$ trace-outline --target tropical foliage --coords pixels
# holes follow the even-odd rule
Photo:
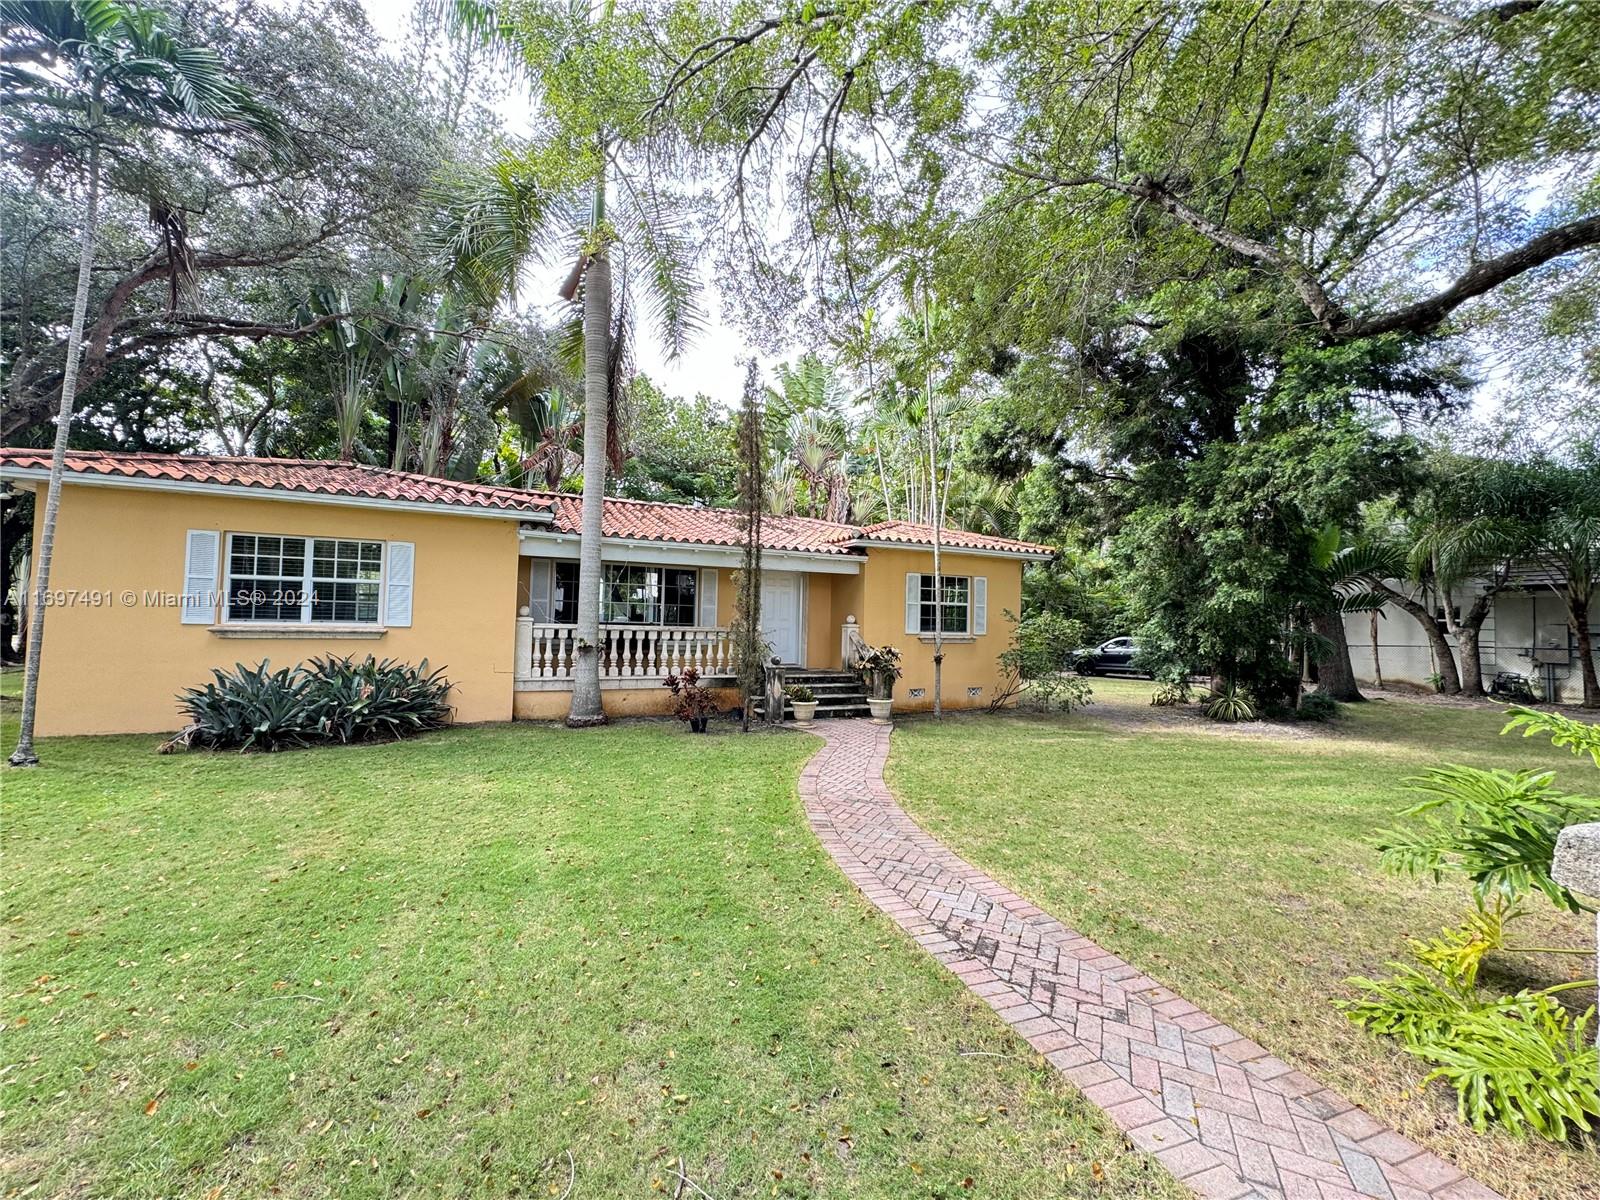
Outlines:
[[[1425,818],[1421,825],[1378,835],[1383,865],[1400,873],[1463,874],[1473,882],[1476,908],[1460,926],[1410,943],[1414,963],[1390,963],[1393,973],[1383,979],[1351,978],[1359,997],[1340,1005],[1351,1019],[1374,1032],[1397,1038],[1406,1049],[1434,1067],[1427,1079],[1447,1081],[1456,1091],[1461,1119],[1481,1130],[1494,1121],[1518,1135],[1531,1132],[1559,1142],[1575,1129],[1589,1132],[1600,1115],[1600,1060],[1590,1032],[1596,1009],[1574,1014],[1559,999],[1561,993],[1596,986],[1592,979],[1495,996],[1479,984],[1480,967],[1494,953],[1551,954],[1569,951],[1507,945],[1507,929],[1524,913],[1523,902],[1536,894],[1575,913],[1588,905],[1554,880],[1551,872],[1556,839],[1563,826],[1600,816],[1600,799],[1562,795],[1551,790],[1554,772],[1445,767],[1432,770],[1411,785],[1426,797],[1401,815]],[[1544,733],[1579,755],[1600,748],[1600,728],[1528,709],[1516,709],[1502,732]]]
[[[328,742],[345,744],[382,739],[398,739],[446,725],[451,711],[447,698],[452,687],[440,669],[430,671],[427,659],[416,665],[369,656],[362,660],[333,656],[311,659],[307,665],[273,670],[265,660],[253,668],[238,663],[232,671],[213,670],[214,682],[182,692],[177,701],[191,723],[162,749],[189,749],[274,751]]]
[[[1074,650],[1083,642],[1083,627],[1080,623],[1057,613],[1046,612],[1020,618],[1010,612],[1004,615],[1012,624],[1010,643],[999,659],[1002,677],[989,706],[993,712],[1019,697],[1046,710],[1057,707],[1064,711],[1092,703],[1092,686],[1086,678],[1068,673]]]

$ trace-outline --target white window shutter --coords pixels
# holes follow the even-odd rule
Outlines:
[[[920,633],[920,613],[921,575],[916,573],[908,573],[906,577],[905,612],[905,633],[916,634]]]
[[[714,568],[704,568],[699,571],[699,625],[703,628],[716,628],[718,619],[718,570]]]
[[[188,530],[187,537],[180,623],[210,625],[216,621],[219,556],[221,534],[214,530]]]
[[[412,623],[412,604],[415,548],[413,542],[391,541],[387,543],[385,623],[388,627],[409,627]]]
[[[972,627],[975,635],[985,635],[987,631],[987,577],[974,577],[972,581]]]
[[[553,564],[547,560],[534,558],[530,560],[529,603],[530,615],[535,621],[546,622],[552,620],[552,586]]]

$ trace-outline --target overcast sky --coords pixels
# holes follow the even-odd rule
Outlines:
[[[743,362],[753,351],[739,332],[722,322],[721,299],[709,268],[701,274],[703,302],[709,316],[704,330],[677,361],[669,361],[647,331],[642,330],[635,347],[635,365],[668,393],[689,397],[702,392],[728,407],[738,404],[744,381]],[[518,310],[540,317],[547,324],[554,324],[564,307],[557,294],[571,264],[562,262],[533,268],[519,293]],[[398,51],[407,37],[414,0],[363,0],[374,29]],[[525,132],[526,101],[514,93],[494,107],[511,133]],[[765,367],[772,365],[769,356],[759,355]]]

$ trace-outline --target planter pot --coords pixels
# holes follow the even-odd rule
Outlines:
[[[867,702],[870,710],[872,719],[875,724],[886,725],[891,723],[891,717],[892,699],[869,698]]]
[[[797,725],[808,726],[813,722],[819,701],[812,701],[790,701]]]
[[[691,718],[689,722],[692,733],[699,734],[706,734],[707,730],[709,718],[702,716]]]

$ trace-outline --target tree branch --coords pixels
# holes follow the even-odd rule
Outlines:
[[[1097,174],[1065,177],[1011,164],[968,151],[975,157],[1013,175],[1058,188],[1096,186],[1148,202],[1217,245],[1246,259],[1282,272],[1329,340],[1344,342],[1391,332],[1423,334],[1436,330],[1458,307],[1518,276],[1566,254],[1600,244],[1600,214],[1588,216],[1551,228],[1506,253],[1474,264],[1448,286],[1429,297],[1385,312],[1357,318],[1330,295],[1325,285],[1309,267],[1268,244],[1222,226],[1182,200],[1162,182],[1146,174],[1127,181]]]

